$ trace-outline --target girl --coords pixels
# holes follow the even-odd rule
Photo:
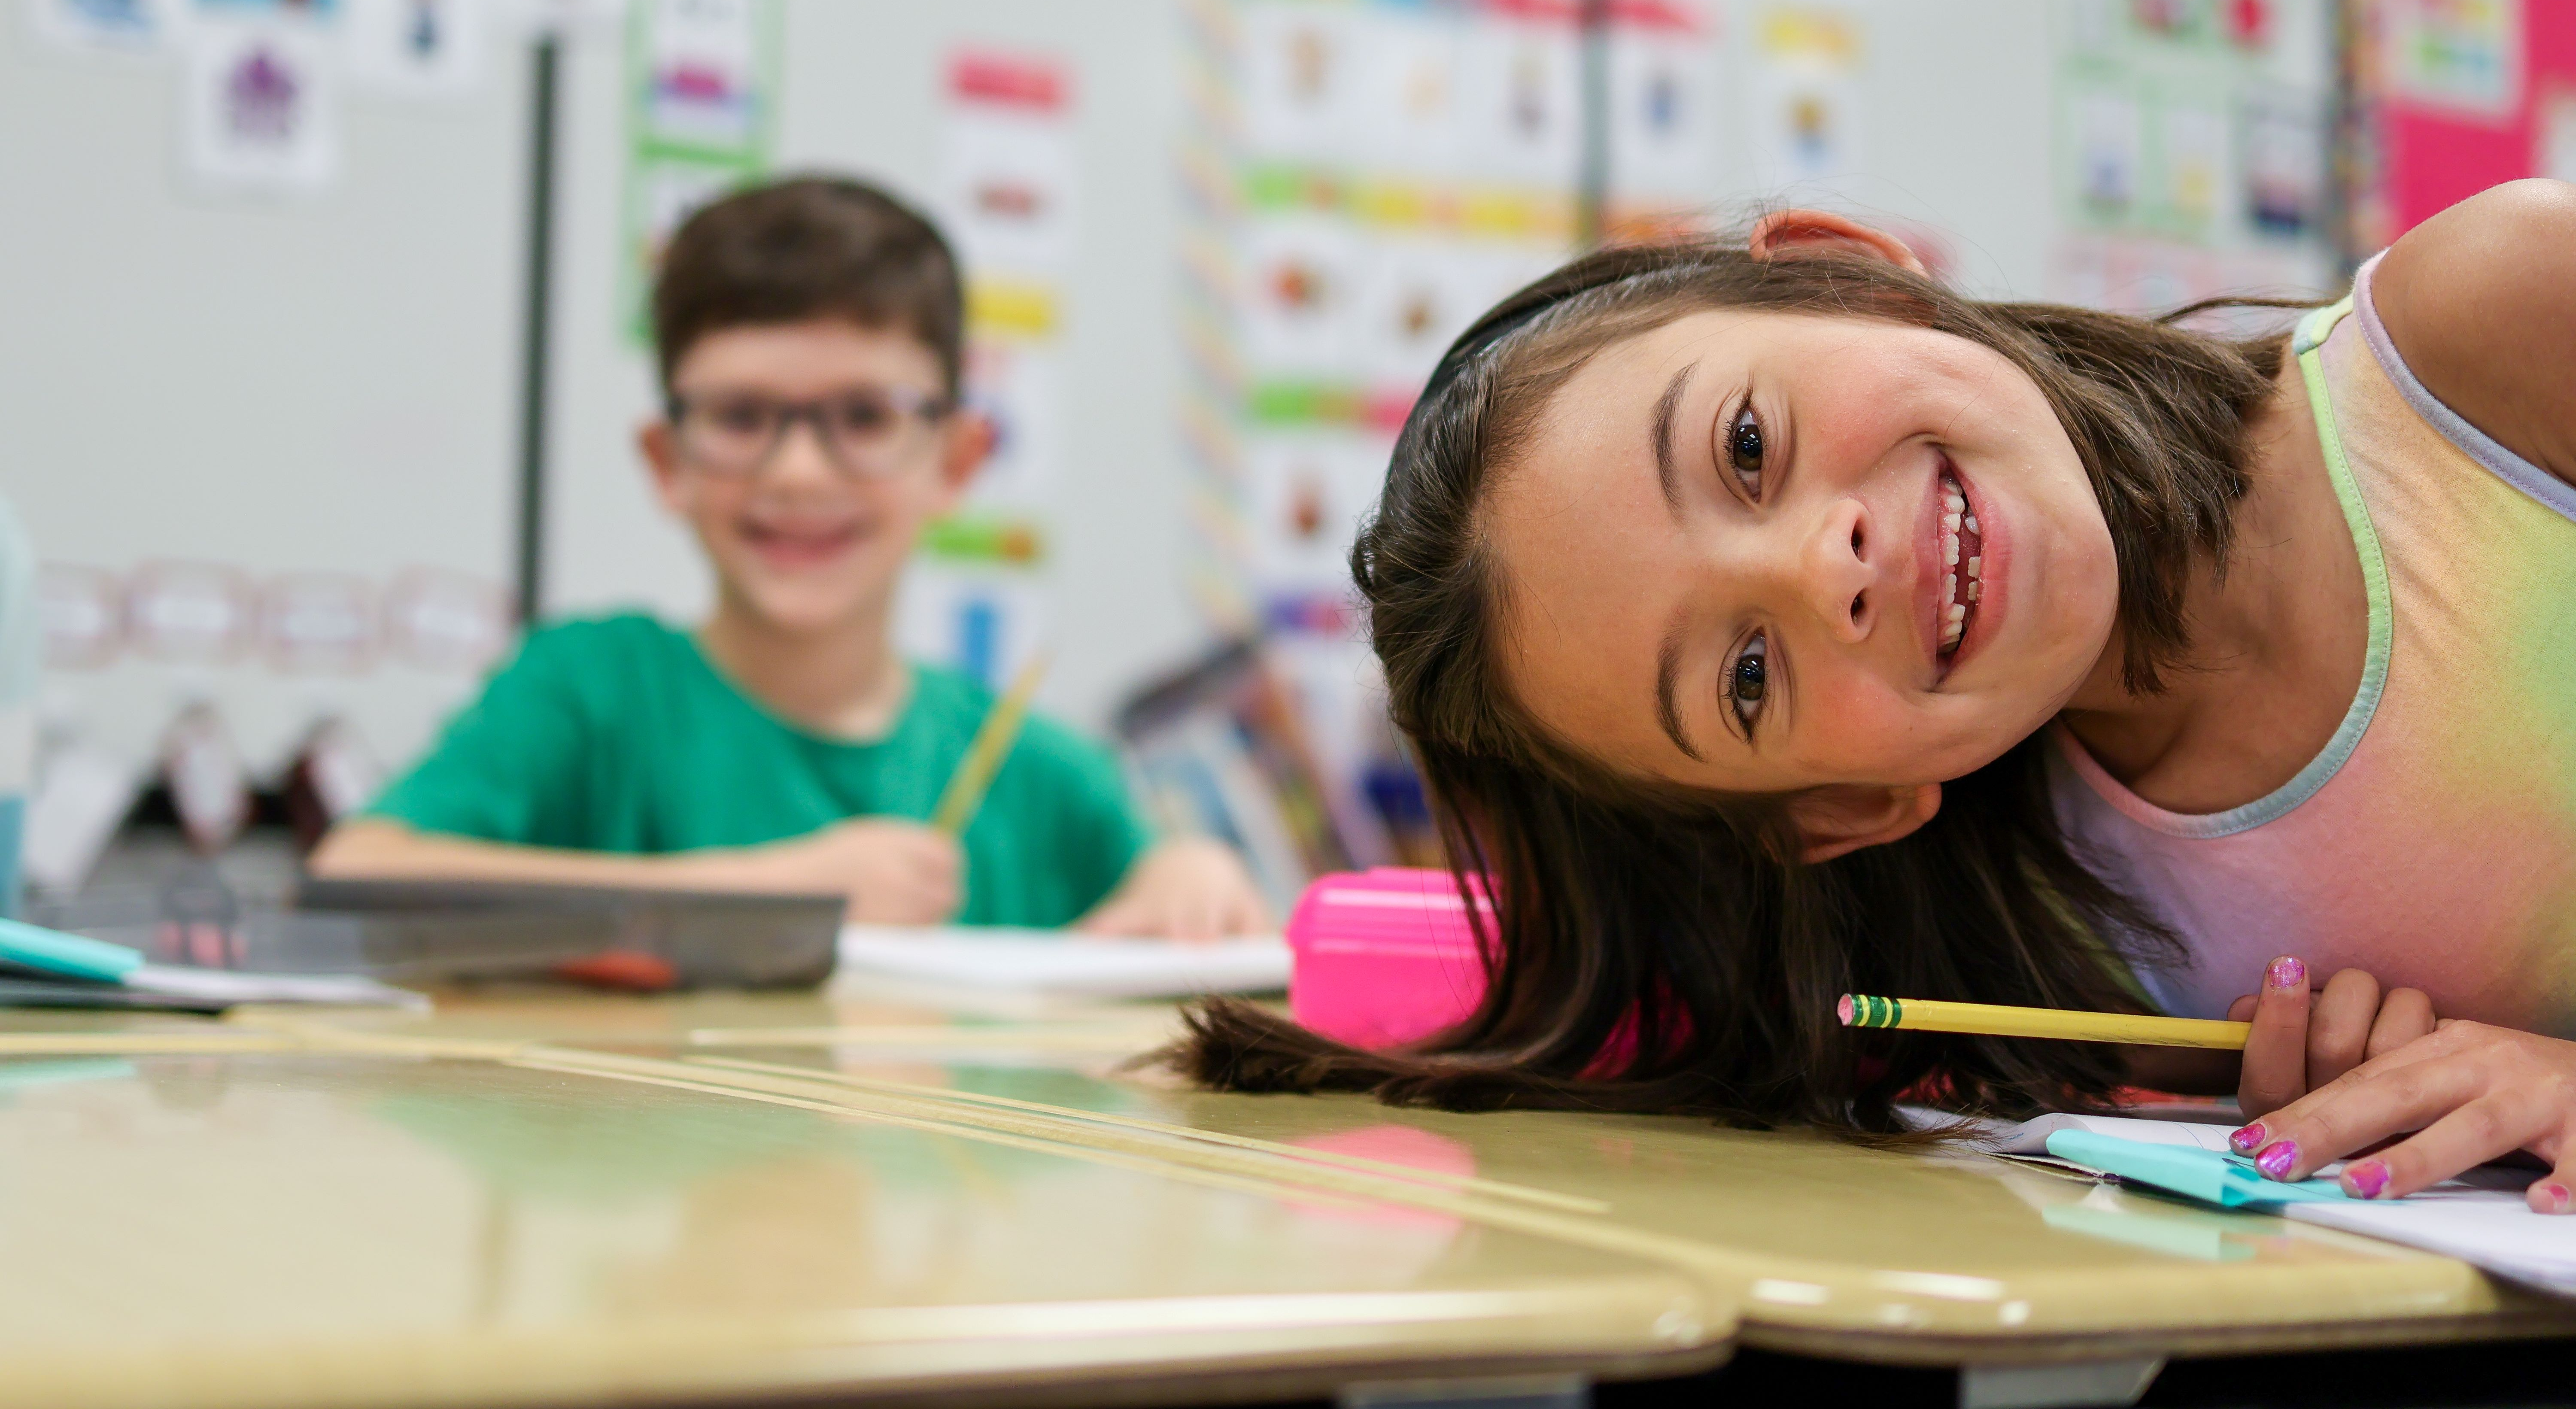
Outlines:
[[[1897,1094],[1929,1084],[1957,1105],[2009,1112],[2104,1099],[2122,1083],[2219,1090],[2234,1076],[2252,1123],[2236,1139],[2272,1177],[2293,1178],[2396,1132],[2422,1131],[2343,1175],[2358,1194],[2393,1197],[2518,1147],[2559,1166],[2529,1197],[2548,1212],[2575,1205],[2576,835],[2576,188],[2532,181],[2490,191],[2413,230],[2291,336],[2230,340],[2105,312],[1968,300],[1930,280],[1900,241],[1829,214],[1793,210],[1761,220],[1745,245],[1609,249],[1581,259],[1495,308],[1449,352],[1398,440],[1382,505],[1352,556],[1399,722],[1416,746],[1457,865],[1496,890],[1490,990],[1472,1018],[1415,1053],[1358,1054],[1233,1005],[1205,1011],[1191,1059],[1202,1079],[1249,1089],[1357,1089],[1437,1105],[1567,1104],[1890,1131]],[[1839,1030],[1841,992],[2254,1019],[2240,1072],[2170,1051]]]

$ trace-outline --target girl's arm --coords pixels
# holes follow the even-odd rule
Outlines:
[[[2576,325],[2576,186],[2544,178],[2502,184],[2454,205],[2405,234],[2386,253],[2373,278],[2374,303],[2400,355],[2432,394],[2511,451],[2570,484],[2576,480]]]

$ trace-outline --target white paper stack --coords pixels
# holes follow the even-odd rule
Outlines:
[[[1285,989],[1291,968],[1288,946],[1277,936],[1240,937],[1204,942],[1087,937],[1049,930],[955,926],[907,927],[853,925],[842,930],[838,957],[842,968],[980,989],[1031,991],[1104,998],[1172,998],[1204,994],[1265,992]]]

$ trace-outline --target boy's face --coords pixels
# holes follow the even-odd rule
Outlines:
[[[827,320],[725,328],[703,336],[684,353],[671,378],[681,416],[648,424],[638,437],[664,505],[691,526],[712,563],[724,602],[777,629],[796,632],[842,629],[888,610],[895,583],[925,523],[955,504],[990,447],[990,429],[980,418],[943,408],[949,395],[933,351],[906,332]]]

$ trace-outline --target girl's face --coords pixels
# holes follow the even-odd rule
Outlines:
[[[2117,577],[2109,532],[2074,448],[2036,384],[1999,353],[1956,336],[1876,321],[1760,311],[1700,312],[1603,350],[1556,392],[1527,448],[1490,489],[1483,530],[1500,566],[1506,682],[1543,725],[1614,768],[1698,787],[1770,794],[1837,784],[1911,786],[1955,779],[1995,759],[2061,709],[2112,648]]]

